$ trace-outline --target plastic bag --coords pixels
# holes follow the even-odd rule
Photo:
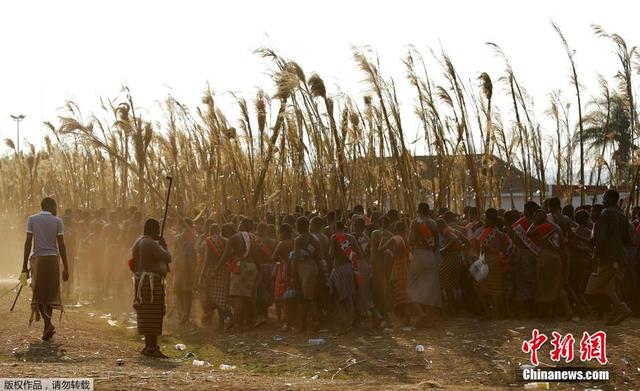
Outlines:
[[[469,269],[470,274],[472,275],[477,282],[481,282],[487,278],[489,272],[487,263],[486,263],[484,254],[480,254],[477,260],[472,263]]]

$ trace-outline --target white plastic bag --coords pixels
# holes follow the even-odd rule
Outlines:
[[[484,253],[481,253],[477,260],[472,263],[469,269],[469,271],[476,281],[477,282],[481,282],[487,278],[489,272],[487,262],[486,264]]]

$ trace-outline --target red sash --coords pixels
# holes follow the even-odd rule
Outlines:
[[[271,258],[272,250],[266,241],[265,241],[261,238],[259,236],[255,235],[254,237],[255,243],[257,246],[267,258]]]
[[[435,250],[435,236],[433,231],[432,230],[428,225],[426,221],[422,221],[420,218],[418,224],[418,229],[423,239],[425,244],[432,249]]]
[[[554,226],[550,223],[544,223],[539,225],[535,228],[537,232],[543,240],[547,240],[555,249],[559,249],[561,245],[561,237],[556,230]]]
[[[518,238],[533,254],[538,255],[540,251],[538,247],[527,235],[527,231],[531,225],[531,222],[527,218],[523,216],[512,225],[512,229]]]
[[[478,235],[477,239],[481,246],[489,248],[498,253],[497,259],[503,271],[507,273],[509,265],[508,262],[508,257],[512,249],[512,244],[510,238],[505,234],[496,229],[492,226],[488,226]]]
[[[486,241],[493,231],[493,227],[486,227],[485,229],[481,231],[477,237],[477,239],[482,245]]]
[[[209,248],[217,257],[221,257],[225,247],[224,241],[219,238],[216,238],[215,243],[212,241],[212,237],[208,237],[207,239],[206,237],[206,242]]]
[[[237,257],[233,257],[228,261],[227,266],[229,272],[234,273],[240,273],[240,261]]]
[[[221,257],[224,251],[225,247],[225,242],[219,238],[215,238],[215,244],[211,237],[207,237],[206,240],[207,245],[212,252],[219,258]],[[237,258],[233,257],[228,261],[227,266],[228,270],[233,273],[239,273],[240,271],[239,263]]]
[[[359,286],[363,282],[363,278],[360,274],[359,269],[359,261],[356,253],[353,249],[346,235],[341,232],[336,232],[335,235],[336,240],[343,254],[351,263],[354,271],[356,282]]]

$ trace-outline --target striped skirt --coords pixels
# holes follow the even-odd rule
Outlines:
[[[407,269],[408,257],[403,255],[394,258],[391,273],[391,282],[393,301],[393,305],[397,306],[405,304],[408,302],[407,289]]]
[[[162,335],[163,318],[165,311],[165,286],[164,279],[157,274],[146,274],[141,278],[139,274],[134,277],[134,292],[136,292],[136,297],[134,301],[134,308],[137,313],[137,326],[138,334],[143,335]]]
[[[482,281],[476,283],[477,288],[481,294],[495,297],[505,295],[507,290],[507,281],[506,274],[503,269],[498,260],[498,254],[494,252],[487,252],[485,255],[485,260],[488,267],[488,276]]]
[[[332,295],[339,301],[342,301],[348,298],[352,298],[356,295],[355,277],[351,263],[342,263],[334,268],[329,278],[329,284]]]
[[[460,253],[454,250],[452,251],[446,251],[441,254],[443,259],[439,266],[439,271],[440,289],[453,289],[460,288],[462,265]]]

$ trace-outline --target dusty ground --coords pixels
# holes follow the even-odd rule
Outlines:
[[[523,384],[516,381],[516,371],[519,365],[528,362],[528,357],[520,351],[522,340],[529,336],[534,326],[549,334],[554,330],[581,335],[584,330],[592,332],[602,328],[599,321],[563,322],[546,324],[518,321],[479,321],[467,318],[458,318],[446,321],[435,329],[406,331],[401,328],[364,332],[338,337],[326,332],[310,336],[297,333],[282,333],[272,324],[246,334],[217,334],[206,328],[193,327],[178,332],[170,323],[161,342],[164,351],[173,358],[159,361],[143,358],[139,354],[142,344],[126,314],[111,316],[89,306],[70,308],[57,327],[58,332],[51,342],[41,342],[41,323],[28,327],[28,295],[23,294],[14,312],[9,312],[14,293],[0,299],[0,377],[91,377],[95,379],[95,388],[124,390],[193,389],[245,390],[282,389],[320,390],[324,389],[365,390],[448,388],[453,389],[523,389]],[[551,383],[551,389],[582,389],[591,388],[627,390],[640,388],[640,319],[630,319],[621,326],[604,328],[608,333],[608,356],[614,379],[606,383]],[[192,359],[184,359],[186,352],[193,352],[198,359],[210,362],[212,366],[207,368],[192,366]],[[321,347],[308,346],[307,340],[311,337],[326,338],[327,344]],[[540,355],[543,365],[550,364],[547,347]],[[359,363],[337,374],[338,370],[354,359]],[[229,371],[219,369],[220,364],[236,365],[237,369]],[[173,347],[180,342],[187,345],[187,351],[178,351]],[[425,353],[415,352],[417,343],[426,347]],[[118,358],[126,360],[123,366],[115,365]],[[0,287],[0,294],[11,287],[5,284]],[[275,334],[284,337],[284,341],[274,341]],[[108,320],[117,321],[115,326],[109,325]]]

